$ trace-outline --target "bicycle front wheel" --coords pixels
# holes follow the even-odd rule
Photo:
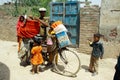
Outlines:
[[[79,57],[78,56],[74,51],[67,49],[68,50],[63,50],[61,54],[56,54],[54,58],[54,67],[57,72],[57,73],[67,76],[76,76],[76,75],[80,69],[81,64],[80,61]]]

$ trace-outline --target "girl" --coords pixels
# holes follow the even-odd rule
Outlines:
[[[20,33],[20,27],[24,27],[25,25],[26,20],[25,20],[24,16],[21,15],[19,18],[19,19],[16,26],[17,36],[18,48],[18,52],[20,52],[20,48],[22,39],[20,36],[17,35]]]
[[[39,73],[39,65],[43,63],[43,59],[41,51],[42,51],[42,47],[41,44],[40,46],[41,42],[39,37],[35,37],[34,40],[33,48],[31,50],[31,61],[30,59],[32,66],[32,73],[34,74],[35,73]]]

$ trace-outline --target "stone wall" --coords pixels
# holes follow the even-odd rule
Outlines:
[[[100,30],[99,28],[100,33],[104,35],[105,38],[109,41],[120,41],[120,0],[113,0],[115,1],[111,0],[102,0],[101,8],[100,19]]]
[[[100,23],[99,32],[104,35],[104,39],[105,43],[104,41],[105,56],[108,57],[115,57],[119,55],[120,51],[120,0],[113,0],[115,1],[111,0],[102,0],[101,6],[100,17]]]
[[[98,31],[100,20],[100,8],[97,6],[89,6],[87,7],[88,6],[81,8],[80,11],[80,45],[79,46],[80,50],[79,48],[80,52],[84,53],[88,53],[88,55],[91,51],[91,47],[90,49],[88,42],[88,39],[92,39],[93,38],[93,34],[96,33],[98,33]]]

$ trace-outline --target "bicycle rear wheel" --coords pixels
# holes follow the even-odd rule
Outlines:
[[[80,68],[81,65],[80,60],[78,56],[74,51],[67,49],[68,50],[63,50],[61,54],[60,56],[60,54],[56,54],[54,58],[54,67],[57,72],[58,73],[62,75],[69,76],[73,77],[76,76],[77,73],[79,72]],[[57,61],[56,63],[56,59],[57,57]]]

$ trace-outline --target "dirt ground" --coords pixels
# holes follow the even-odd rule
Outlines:
[[[53,72],[49,69],[44,71],[45,72],[40,72],[39,74],[35,74],[35,75],[30,74],[31,65],[26,67],[21,66],[19,65],[20,61],[18,58],[17,51],[17,44],[16,42],[4,41],[0,40],[0,52],[1,50],[0,55],[0,80],[113,80],[114,72],[115,72],[114,67],[116,63],[116,59],[111,59],[113,58],[99,60],[99,74],[95,76],[91,76],[93,75],[89,72],[86,72],[87,67],[88,69],[89,64],[90,56],[82,53],[77,53],[77,54],[79,57],[81,61],[81,70],[78,72],[77,77],[73,78],[72,77],[68,77],[57,74]],[[75,50],[74,48],[73,50]]]
[[[1,12],[0,15],[0,39],[3,40],[12,41],[16,41],[16,27],[15,27],[17,22],[17,18],[16,17],[6,16],[2,16]]]

